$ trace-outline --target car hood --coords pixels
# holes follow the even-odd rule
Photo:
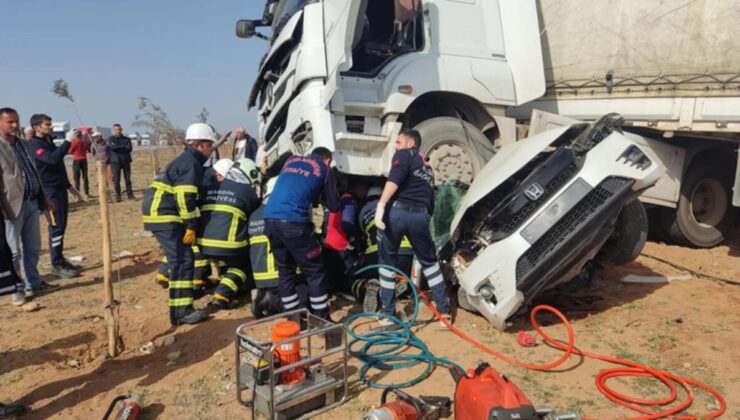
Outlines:
[[[474,205],[502,183],[512,176],[530,161],[549,146],[570,128],[570,126],[564,126],[554,129],[545,131],[535,135],[502,147],[484,167],[478,174],[470,186],[457,211],[452,221],[450,232],[455,232],[469,208]]]

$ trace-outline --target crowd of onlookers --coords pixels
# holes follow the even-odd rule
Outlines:
[[[48,246],[53,274],[61,279],[79,276],[81,268],[68,260],[64,254],[64,244],[69,208],[68,192],[72,193],[80,201],[83,193],[90,198],[88,167],[88,156],[104,163],[107,179],[114,184],[117,202],[121,200],[120,176],[123,172],[128,199],[134,199],[130,175],[132,146],[130,139],[122,134],[122,127],[118,124],[114,125],[112,137],[104,140],[100,132],[83,133],[75,130],[67,132],[64,141],[58,144],[54,142],[52,120],[47,114],[35,114],[30,117],[28,125],[21,134],[19,113],[11,108],[1,108],[0,113],[0,165],[2,193],[0,210],[3,217],[3,235],[12,259],[12,269],[17,275],[18,282],[12,289],[9,285],[1,290],[13,294],[12,303],[20,307],[36,295],[54,290],[60,286],[42,280],[38,268],[41,249],[40,220],[41,213],[46,217],[48,226]],[[74,186],[69,181],[65,161],[66,155],[71,155]]]

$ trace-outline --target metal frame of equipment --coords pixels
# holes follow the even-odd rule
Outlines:
[[[237,327],[235,340],[236,354],[236,362],[237,398],[240,403],[264,414],[270,419],[307,418],[329,410],[343,403],[348,395],[348,350],[346,333],[342,324],[335,324],[313,315],[306,309],[299,309],[244,323]],[[264,324],[272,324],[276,321],[286,318],[307,326],[298,335],[276,342],[258,340],[247,335],[248,331]],[[297,340],[306,340],[307,356],[294,363],[280,366],[275,356],[278,348],[283,345],[289,345]],[[283,385],[278,382],[281,375],[298,369],[306,369],[306,380],[296,385]],[[322,363],[324,359],[341,353],[341,377],[329,375]],[[325,339],[324,351],[313,355],[312,340]],[[329,336],[341,337],[341,343],[329,348]],[[253,395],[250,399],[245,399],[243,394],[248,391]],[[342,388],[342,398],[337,400],[337,391]]]

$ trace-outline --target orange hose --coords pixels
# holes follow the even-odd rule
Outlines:
[[[559,311],[553,307],[546,305],[538,305],[530,312],[530,322],[539,335],[548,343],[565,352],[560,358],[552,362],[544,364],[533,364],[516,360],[494,350],[466,335],[444,319],[423,293],[419,293],[420,296],[438,319],[460,338],[481,350],[499,359],[511,364],[533,370],[543,371],[557,367],[566,361],[572,354],[625,366],[627,368],[612,368],[601,371],[596,378],[596,387],[608,400],[645,415],[637,417],[631,417],[630,420],[645,420],[669,417],[680,419],[716,418],[722,415],[726,410],[726,401],[720,393],[706,384],[630,361],[583,351],[576,348],[574,333],[571,325],[567,318]],[[651,377],[662,382],[670,391],[670,396],[657,400],[642,400],[618,393],[610,388],[607,384],[608,380],[617,377]],[[678,416],[677,414],[691,406],[694,398],[692,386],[700,388],[712,394],[720,402],[720,407],[716,410],[700,417],[692,416]],[[567,345],[555,340],[546,334],[536,321],[536,316],[541,311],[550,312],[559,318],[565,327],[568,335]],[[674,382],[678,383],[686,391],[687,397],[678,405],[659,411],[650,410],[645,406],[664,406],[676,402],[678,395]]]

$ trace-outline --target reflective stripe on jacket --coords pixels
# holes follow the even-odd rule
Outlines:
[[[184,225],[188,228],[196,228],[198,223],[196,212],[199,185],[201,185],[203,177],[203,164],[207,159],[189,146],[184,152],[167,165],[151,184],[145,193],[142,205],[142,218],[146,230],[155,231],[172,229],[177,225]]]
[[[273,254],[272,254],[268,237],[264,234],[264,205],[262,205],[250,215],[249,220],[248,228],[250,261],[252,267],[253,275],[257,288],[271,288],[278,287],[279,273],[276,268]]]
[[[377,205],[380,197],[374,196],[369,198],[359,212],[359,221],[363,227],[363,229],[365,240],[364,254],[366,255],[378,252],[377,235],[377,229],[375,225],[375,216]],[[404,236],[399,248],[399,255],[413,255],[413,252],[411,244],[407,237]]]
[[[247,223],[250,213],[259,206],[259,199],[250,185],[246,183],[229,179],[225,179],[220,182],[211,183],[208,189],[204,192],[200,207],[201,214],[199,224],[197,242],[201,247],[203,253],[208,256],[227,257],[238,256],[248,245]]]

